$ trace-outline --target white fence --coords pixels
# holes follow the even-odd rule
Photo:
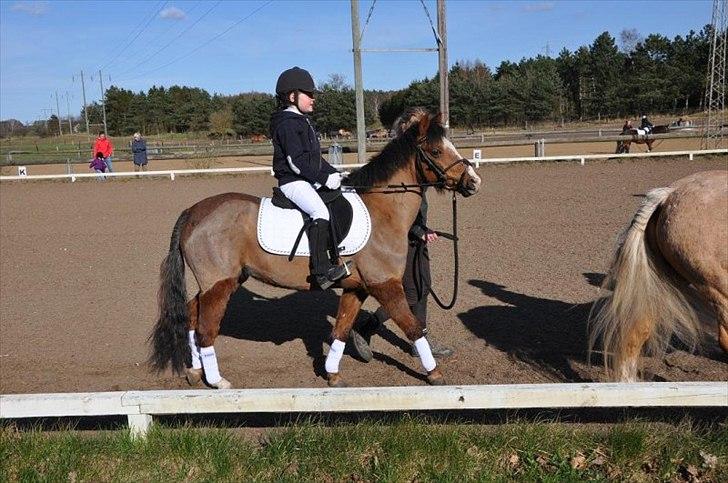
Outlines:
[[[627,384],[620,383],[483,385],[430,387],[424,386],[398,387],[264,389],[136,391],[116,392],[0,395],[0,418],[13,419],[21,418],[126,415],[133,435],[145,435],[155,415],[230,413],[297,413],[401,411],[428,410],[471,410],[537,408],[694,407],[728,407],[728,382],[648,382]]]
[[[227,174],[253,172],[272,172],[271,167],[243,167],[237,168],[186,169],[176,170],[130,172],[118,172],[101,174],[93,173],[45,175],[24,175],[0,176],[0,181],[47,180],[67,179],[74,183],[77,179],[108,177],[139,177],[143,176],[168,177],[172,180],[177,176],[199,174]],[[657,152],[626,154],[565,155],[561,156],[526,157],[493,158],[471,159],[477,169],[482,165],[497,163],[532,162],[577,161],[583,166],[587,160],[607,159],[688,156],[691,161],[696,156],[716,154],[728,155],[728,149],[714,149],[708,150]],[[362,164],[344,164],[338,166],[343,172],[362,166]]]

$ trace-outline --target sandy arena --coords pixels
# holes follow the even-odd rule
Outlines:
[[[0,188],[0,393],[104,391],[189,388],[183,378],[167,373],[156,375],[146,369],[147,337],[155,320],[158,267],[167,251],[172,227],[180,211],[203,198],[220,192],[241,191],[260,196],[269,194],[275,181],[267,174],[194,178],[59,182],[3,182]],[[728,168],[728,158],[648,159],[579,163],[546,163],[480,167],[485,186],[477,196],[459,200],[460,252],[460,291],[457,305],[447,313],[430,301],[430,331],[437,340],[456,348],[456,355],[440,364],[449,384],[487,384],[601,381],[605,372],[586,363],[586,318],[620,231],[626,226],[647,190],[664,185],[696,171]],[[336,292],[298,293],[268,287],[250,280],[233,297],[216,344],[222,374],[238,388],[324,387],[323,362],[337,300]],[[391,321],[383,334],[372,339],[376,358],[368,365],[345,355],[341,364],[342,376],[354,386],[425,385],[419,361],[404,351],[407,345]],[[717,346],[714,327],[709,328],[701,356],[678,351],[645,360],[648,380],[728,380],[728,359]],[[451,242],[441,239],[431,249],[435,291],[449,301],[453,278]],[[450,232],[450,198],[430,193],[430,226]],[[374,310],[376,302],[368,300],[364,308]],[[195,286],[188,275],[188,290]]]

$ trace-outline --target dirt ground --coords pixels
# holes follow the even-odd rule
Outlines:
[[[157,375],[146,370],[147,338],[155,319],[158,266],[166,253],[173,224],[182,209],[207,196],[229,191],[241,191],[260,196],[270,194],[274,179],[266,174],[194,178],[59,182],[3,182],[0,188],[0,393],[66,392],[188,388],[183,379],[168,373]],[[481,194],[459,201],[460,255],[460,294],[454,310],[442,311],[431,300],[429,327],[434,338],[455,348],[457,354],[440,365],[450,384],[477,384],[603,381],[603,370],[586,364],[586,319],[620,231],[626,226],[646,191],[700,170],[728,168],[726,156],[694,159],[649,159],[577,163],[551,163],[485,166],[478,171],[485,181]],[[336,292],[300,293],[270,288],[251,280],[233,296],[216,347],[222,372],[237,388],[324,387],[323,362],[337,300]],[[425,385],[419,361],[407,354],[400,332],[391,324],[372,343],[376,358],[368,365],[345,355],[341,365],[342,374],[353,386]],[[710,327],[701,357],[680,350],[645,360],[648,380],[728,380],[728,359],[718,347]],[[442,239],[432,247],[434,287],[443,298],[449,299],[453,280],[451,243]],[[450,231],[450,199],[431,193],[430,224],[435,229]],[[368,300],[364,308],[374,310],[376,304]]]

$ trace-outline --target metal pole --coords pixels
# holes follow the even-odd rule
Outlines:
[[[72,123],[70,111],[70,96],[67,90],[66,92],[67,106],[67,110],[69,126],[69,134],[73,133]]]
[[[60,112],[57,89],[55,92],[56,103],[57,105],[57,111],[56,109],[58,119],[59,131],[59,136],[63,135],[62,134],[62,126]]]
[[[100,71],[99,69],[99,77],[101,90],[101,94],[102,106],[103,114],[104,134],[108,137],[107,124],[105,105],[105,94],[103,86],[101,69]]]
[[[85,87],[83,71],[81,69],[81,75],[82,91],[83,97],[84,113],[86,126],[86,130],[87,134],[90,134],[89,123],[88,117],[87,106],[85,92]]]
[[[361,39],[359,15],[359,0],[351,0],[351,14],[354,64],[355,86],[357,125],[357,145],[358,163],[363,164],[366,160],[366,130],[364,114],[364,103],[362,77],[361,54],[360,43]]]
[[[447,132],[449,128],[449,94],[448,71],[447,48],[446,10],[445,5],[445,0],[437,0],[438,45],[439,67],[440,91],[440,110],[442,117],[442,122]]]

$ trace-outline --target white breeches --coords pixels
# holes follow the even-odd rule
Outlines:
[[[322,219],[329,220],[329,212],[324,202],[311,184],[305,181],[301,180],[283,184],[280,188],[286,197],[298,206],[302,210],[308,214],[313,220],[318,219]]]

